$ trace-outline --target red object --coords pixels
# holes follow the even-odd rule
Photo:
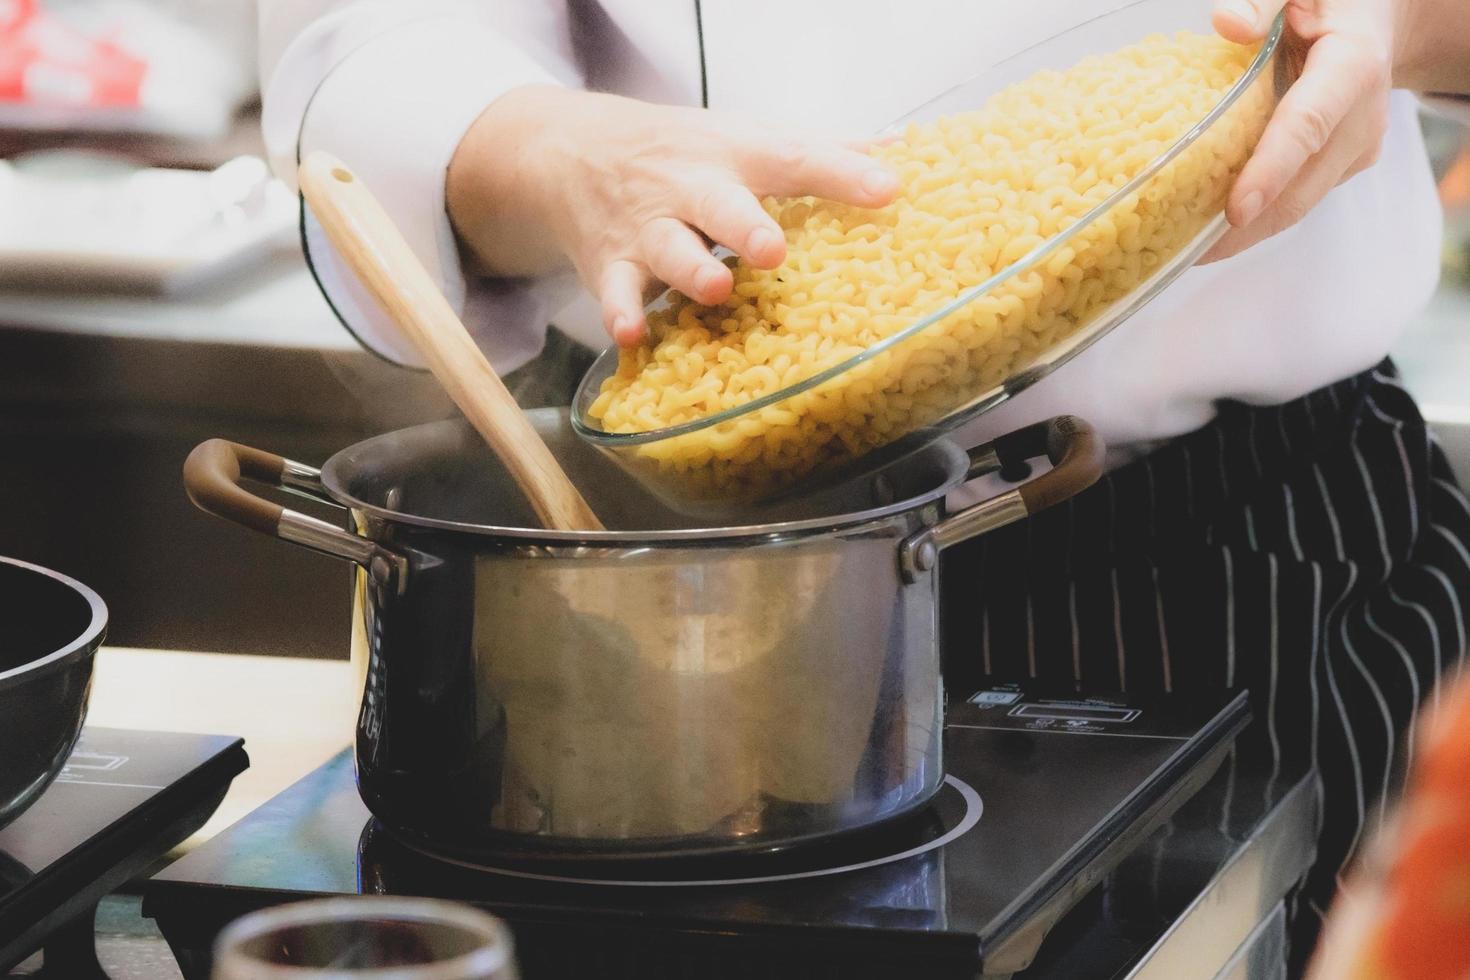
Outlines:
[[[1367,901],[1361,923],[1353,921],[1354,910],[1345,906],[1334,913],[1348,925],[1329,929],[1317,976],[1333,980],[1465,980],[1470,977],[1470,680],[1446,685],[1439,707],[1418,726],[1421,743],[1397,818],[1387,836],[1381,878],[1365,867],[1359,901]],[[1328,959],[1341,952],[1347,958]]]
[[[8,32],[18,25],[30,19],[35,15],[37,8],[37,0],[0,0],[0,33]]]
[[[1448,688],[1439,710],[1427,718],[1422,737],[1424,746],[1411,779],[1410,787],[1411,799],[1421,797],[1437,801],[1455,801],[1462,812],[1470,813],[1470,679],[1463,683]]]
[[[142,85],[148,65],[109,37],[94,37],[40,8],[36,0],[0,0],[0,101],[41,105],[54,104],[93,107],[139,107]]]
[[[1390,876],[1386,914],[1381,927],[1381,959],[1393,976],[1421,980],[1461,980],[1470,974],[1470,812],[1460,806],[1435,807],[1423,800],[1405,828],[1405,841]]]

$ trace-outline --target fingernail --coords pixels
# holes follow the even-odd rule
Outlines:
[[[1247,25],[1253,29],[1257,28],[1259,15],[1256,6],[1248,0],[1227,0],[1222,6],[1222,10],[1235,16]]]
[[[620,341],[626,336],[632,325],[631,319],[623,315],[619,315],[613,319],[611,332],[614,339]]]
[[[711,290],[719,273],[713,268],[707,266],[699,269],[695,275],[695,283],[696,291],[702,296],[708,294]]]
[[[877,197],[891,193],[897,187],[897,181],[892,173],[882,168],[871,168],[862,176],[861,183],[864,191],[870,195]]]
[[[757,228],[748,235],[747,246],[747,253],[753,257],[764,254],[777,244],[777,236],[769,228]]]
[[[1259,216],[1264,204],[1264,197],[1261,191],[1250,191],[1243,200],[1239,209],[1239,218],[1238,227],[1247,226]]]

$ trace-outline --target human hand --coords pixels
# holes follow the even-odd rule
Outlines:
[[[1231,228],[1205,257],[1205,262],[1230,256],[1300,221],[1333,188],[1376,162],[1387,126],[1396,21],[1396,0],[1216,0],[1213,22],[1221,36],[1241,44],[1260,40],[1284,6],[1287,29],[1281,54],[1296,77],[1272,115],[1255,150],[1232,189],[1225,209]]]
[[[622,346],[639,343],[646,331],[643,309],[648,291],[659,281],[706,305],[724,301],[734,286],[731,271],[710,253],[710,241],[727,247],[758,268],[774,268],[786,257],[785,233],[760,205],[760,197],[813,195],[863,207],[880,207],[893,201],[899,187],[896,175],[852,145],[789,136],[755,122],[707,110],[656,105],[616,96],[545,87],[524,87],[501,97],[470,127],[451,163],[446,183],[447,208],[458,235],[486,269],[505,276],[543,273],[564,255],[600,302],[606,330]]]

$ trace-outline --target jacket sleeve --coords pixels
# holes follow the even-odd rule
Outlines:
[[[463,133],[486,107],[510,89],[527,84],[582,85],[582,77],[573,55],[565,0],[499,0],[478,3],[459,0],[262,0],[260,7],[260,69],[265,141],[273,170],[294,189],[296,164],[307,154],[321,148],[347,162],[374,193],[499,370],[509,371],[539,353],[548,317],[575,295],[575,282],[565,275],[536,281],[467,281],[445,206],[445,174]],[[420,367],[420,359],[342,262],[303,203],[302,242],[308,262],[328,302],[347,328],[368,348],[397,363]]]

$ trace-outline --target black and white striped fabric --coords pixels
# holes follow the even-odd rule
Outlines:
[[[942,570],[946,677],[953,690],[970,690],[987,680],[1040,678],[1091,691],[1181,692],[1248,687],[1256,718],[1239,748],[1259,751],[1278,768],[1310,760],[1319,769],[1323,822],[1316,865],[1296,902],[1295,957],[1309,944],[1343,867],[1396,791],[1409,745],[1405,734],[1421,702],[1435,697],[1437,678],[1460,669],[1465,658],[1470,589],[1470,506],[1410,397],[1389,363],[1281,407],[1224,404],[1216,421],[1114,472],[1073,501],[947,553]]]

